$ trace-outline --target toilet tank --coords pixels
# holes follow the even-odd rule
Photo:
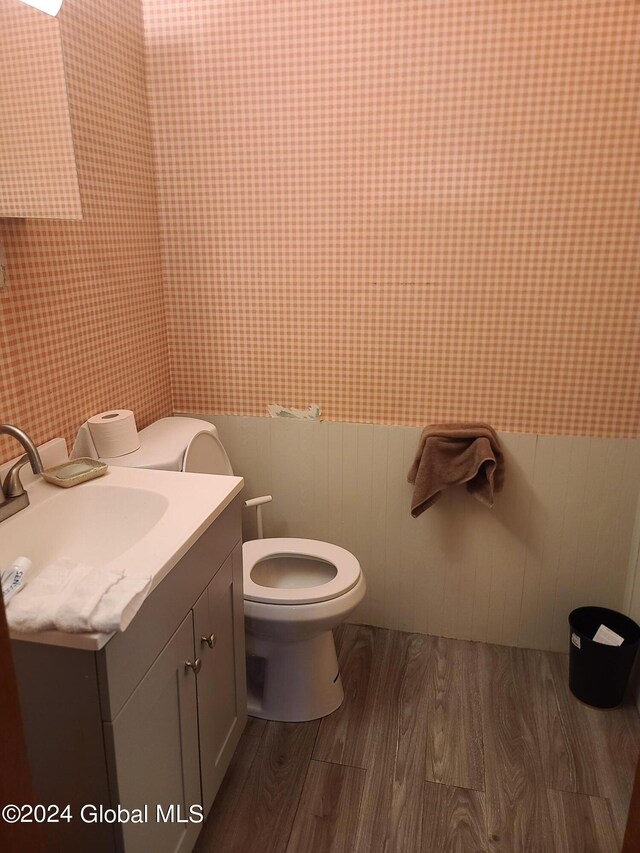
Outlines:
[[[121,467],[131,467],[229,475],[233,474],[232,466],[213,424],[199,419],[183,417],[166,417],[153,423],[139,432],[140,448],[132,453],[117,457],[96,457],[110,465]],[[85,423],[80,429],[89,430]]]

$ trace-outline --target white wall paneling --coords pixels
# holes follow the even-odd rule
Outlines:
[[[368,593],[353,620],[408,631],[551,650],[567,651],[567,615],[573,607],[591,603],[622,609],[630,606],[629,562],[640,477],[640,440],[500,434],[507,463],[505,489],[496,496],[494,509],[487,509],[461,488],[446,492],[438,503],[415,520],[410,515],[411,488],[406,479],[421,430],[407,427],[246,417],[196,415],[215,422],[236,471],[246,479],[246,498],[271,492],[275,500],[264,509],[266,536],[296,536],[329,540],[356,554],[367,577]],[[256,536],[254,512],[245,511],[245,539]]]
[[[625,610],[634,620],[640,624],[640,494],[636,503],[635,521],[633,529],[629,558],[629,566],[625,599]],[[635,669],[632,680],[637,706],[640,713],[640,660],[636,659]]]

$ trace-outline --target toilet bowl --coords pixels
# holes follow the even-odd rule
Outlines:
[[[365,596],[365,582],[358,561],[349,551],[328,543],[314,540],[290,538],[265,538],[246,542],[243,546],[245,621],[248,662],[248,713],[255,716],[286,721],[312,720],[327,715],[339,707],[344,697],[332,630],[345,620]]]
[[[332,631],[347,618],[364,598],[366,585],[359,563],[353,554],[333,544],[316,540],[289,538],[265,538],[244,542],[243,550],[245,634],[247,654],[248,713],[254,716],[271,720],[296,722],[320,718],[338,709],[344,697]],[[102,460],[114,466],[157,468],[195,473],[233,475],[231,464],[214,425],[195,418],[174,417],[161,419],[139,432],[140,449],[124,456]],[[97,456],[87,426],[82,426],[71,456]]]

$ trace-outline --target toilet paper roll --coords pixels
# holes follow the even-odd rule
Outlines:
[[[115,457],[122,456],[137,450],[140,446],[140,442],[133,412],[129,410],[111,410],[93,416],[87,421],[93,442],[100,457]]]

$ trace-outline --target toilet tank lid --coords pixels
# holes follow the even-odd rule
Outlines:
[[[165,417],[153,423],[139,432],[140,444],[139,449],[123,456],[110,458],[101,457],[102,461],[113,466],[146,468],[181,471],[184,454],[187,447],[196,434],[206,431],[217,437],[216,427],[208,421],[186,417]]]

